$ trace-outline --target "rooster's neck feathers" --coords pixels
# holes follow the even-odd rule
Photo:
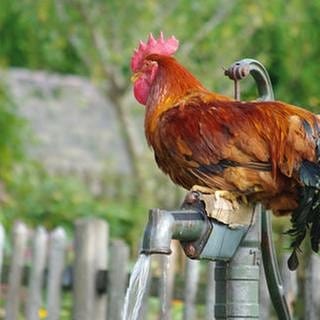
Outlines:
[[[159,117],[166,111],[177,106],[186,104],[190,99],[194,98],[204,100],[218,99],[219,100],[230,100],[230,98],[224,97],[209,91],[186,69],[182,65],[178,63],[176,59],[172,57],[153,54],[147,57],[147,60],[156,61],[158,65],[157,75],[150,89],[150,93],[147,102],[147,108],[145,120],[145,129],[148,142],[152,144],[150,140],[153,133],[158,123]]]
[[[204,87],[194,76],[175,60],[175,58],[167,56],[155,55],[151,55],[147,58],[154,61],[158,62],[158,72],[155,80],[151,87],[151,91],[149,97],[148,104],[147,102],[149,108],[153,108],[158,105],[175,103],[181,98],[190,93],[194,91],[207,91]]]
[[[159,121],[159,117],[166,111],[176,106],[187,96],[195,92],[205,92],[207,91],[199,81],[188,71],[182,66],[172,57],[157,55],[151,55],[147,58],[158,63],[158,68],[157,75],[151,86],[149,96],[147,102],[147,108],[145,120],[145,131],[148,143],[152,145],[152,141],[153,133]]]

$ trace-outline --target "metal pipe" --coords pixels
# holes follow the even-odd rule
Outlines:
[[[168,210],[152,209],[149,213],[149,220],[145,229],[141,247],[140,253],[145,254],[171,254],[170,243],[172,239],[179,240],[182,247],[186,255],[192,259],[221,260],[227,261],[231,259],[239,245],[249,226],[245,225],[234,228],[230,228],[226,225],[214,219],[207,216],[205,209],[205,205],[197,193],[190,192],[186,197],[181,210],[167,211]]]
[[[187,242],[191,244],[196,243],[201,239],[201,245],[203,246],[206,242],[208,236],[212,228],[211,223],[207,217],[199,211],[193,210],[183,210],[169,211],[157,209],[151,209],[149,213],[149,219],[143,237],[140,253],[147,254],[152,254],[156,253],[161,254],[171,254],[170,244],[172,239],[180,240],[182,243]]]
[[[255,209],[255,222],[250,228],[242,241],[235,254],[229,263],[219,261],[216,264],[215,274],[216,286],[215,320],[230,319],[259,319],[259,281],[260,277],[259,273],[260,255],[260,205]]]

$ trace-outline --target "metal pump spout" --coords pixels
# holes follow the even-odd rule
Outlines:
[[[171,254],[170,244],[172,238],[174,219],[172,215],[166,213],[159,209],[151,209],[149,212],[149,218],[148,223],[145,229],[144,235],[141,248],[140,253],[149,254],[157,253],[162,254]]]
[[[200,251],[205,244],[212,229],[212,225],[207,216],[199,211],[184,209],[173,211],[169,211],[157,209],[151,209],[149,213],[149,220],[145,229],[140,253],[147,254],[152,254],[156,253],[163,254],[171,254],[170,244],[172,239],[176,239],[182,243],[188,243],[187,247],[188,247],[191,255],[197,251]]]
[[[181,210],[170,211],[157,209],[150,210],[149,216],[149,220],[145,229],[140,253],[145,254],[171,254],[170,244],[172,239],[179,240],[182,247],[186,255],[190,258],[194,259],[223,260],[228,261],[233,256],[249,226],[246,225],[231,229],[226,225],[212,218],[207,216],[204,202],[200,200],[200,196],[194,192],[190,192],[187,196],[182,206]]]

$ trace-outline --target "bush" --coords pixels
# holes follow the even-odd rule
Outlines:
[[[88,216],[100,217],[107,220],[110,226],[110,230],[111,236],[125,239],[131,244],[135,242],[138,233],[141,233],[142,227],[137,228],[136,217],[141,215],[142,212],[147,212],[139,202],[125,201],[125,199],[117,199],[109,197],[99,196],[94,196],[85,183],[78,178],[71,176],[63,176],[51,175],[39,164],[30,161],[26,161],[13,170],[10,181],[6,185],[6,199],[0,208],[0,220],[8,229],[17,218],[32,226],[41,224],[47,228],[52,229],[57,226],[64,226],[68,231],[72,232],[74,223],[77,218]]]
[[[14,166],[17,162],[21,162],[24,158],[24,154],[25,141],[27,136],[26,132],[27,130],[26,121],[19,116],[17,112],[17,109],[10,97],[7,86],[2,82],[0,82],[0,152],[0,180],[9,180]]]

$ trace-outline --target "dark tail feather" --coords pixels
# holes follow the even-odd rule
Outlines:
[[[320,233],[320,199],[318,196],[318,191],[316,194],[316,202],[314,206],[313,207],[313,213],[311,223],[312,225],[310,231],[311,246],[313,251],[317,252],[319,251]]]
[[[295,270],[299,264],[297,253],[303,240],[305,237],[308,229],[310,228],[310,238],[312,250],[318,253],[320,238],[320,196],[319,192],[320,186],[320,166],[314,163],[307,161],[303,161],[300,168],[300,181],[305,185],[300,189],[301,199],[298,208],[293,212],[291,220],[292,224],[292,228],[288,232],[292,237],[293,239],[290,246],[293,250],[292,254],[288,260],[288,266],[290,270]]]
[[[292,271],[296,270],[299,264],[299,260],[298,259],[296,250],[294,249],[287,262],[288,264],[288,268]]]
[[[312,249],[314,252],[318,252],[319,250],[320,232],[320,220],[313,222],[310,232],[311,241],[311,245]]]

